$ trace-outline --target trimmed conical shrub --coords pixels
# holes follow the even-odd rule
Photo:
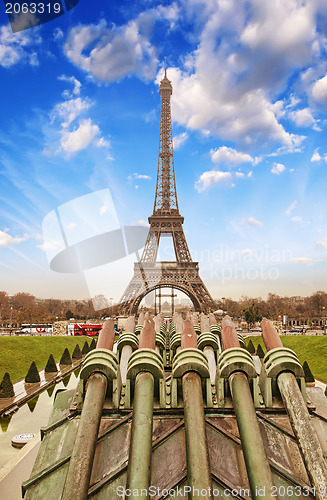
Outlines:
[[[87,341],[85,341],[85,342],[82,349],[82,354],[83,356],[87,354],[88,353],[90,349]]]
[[[305,361],[303,364],[303,368],[305,377],[305,381],[306,383],[310,383],[315,382],[315,381],[314,377],[311,371],[307,362]]]
[[[72,363],[72,361],[68,348],[65,348],[65,349],[62,356],[60,360],[60,365],[71,365]]]
[[[257,348],[256,354],[260,359],[264,358],[265,354],[261,346],[261,344],[259,344]]]
[[[39,395],[37,395],[37,396],[33,398],[28,401],[27,402],[28,407],[31,413],[33,412],[37,404],[39,397]]]
[[[11,415],[7,417],[1,417],[0,420],[0,425],[2,432],[7,432],[12,416]]]
[[[73,359],[77,360],[82,358],[82,353],[80,349],[79,344],[76,344],[76,345],[72,354],[72,359]]]
[[[89,350],[91,351],[92,350],[96,348],[96,342],[94,338],[93,338],[91,342]]]
[[[0,398],[9,398],[14,397],[14,390],[13,385],[8,372],[6,372],[0,385]]]
[[[255,354],[255,348],[251,339],[250,340],[248,343],[247,348],[248,352],[252,353],[250,354]]]
[[[71,372],[66,376],[64,377],[62,381],[64,386],[67,387],[68,384],[70,380],[71,376]]]
[[[49,388],[48,386],[47,392],[49,397],[51,397],[53,393],[55,388],[55,384],[52,384]]]
[[[25,378],[25,382],[28,383],[36,383],[40,382],[40,378],[39,374],[35,361],[33,361],[31,365]]]
[[[58,372],[58,369],[53,356],[51,353],[47,362],[47,364],[44,371],[46,372],[44,373],[53,373]]]

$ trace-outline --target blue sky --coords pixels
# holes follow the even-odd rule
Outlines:
[[[93,206],[90,195],[108,189],[112,198],[98,210],[103,216],[110,204],[120,225],[144,225],[153,208],[158,152],[160,101],[158,86],[163,74],[163,59],[167,55],[168,75],[173,84],[172,108],[176,180],[180,212],[185,218],[184,229],[193,258],[200,262],[201,274],[213,297],[266,296],[270,292],[286,295],[308,295],[326,286],[327,227],[326,223],[327,149],[326,141],[327,109],[327,3],[323,0],[291,0],[263,2],[259,0],[182,0],[164,3],[147,0],[136,2],[117,1],[106,2],[82,0],[67,14],[42,26],[13,34],[2,6],[0,12],[0,83],[1,87],[0,144],[0,288],[11,294],[24,290],[40,297],[85,298],[103,291],[97,286],[101,280],[113,282],[111,294],[116,301],[132,274],[133,255],[124,265],[124,279],[114,278],[110,269],[95,269],[90,273],[58,273],[50,270],[48,260],[61,250],[57,241],[44,240],[45,218],[63,206],[72,211],[72,201],[84,197]],[[91,211],[95,234],[101,221]],[[73,234],[77,222],[67,220],[67,227]]]

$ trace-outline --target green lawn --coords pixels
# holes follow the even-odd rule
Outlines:
[[[71,355],[77,343],[80,345],[81,351],[87,337],[58,336],[30,337],[26,336],[22,337],[14,336],[16,337],[0,337],[0,382],[5,372],[9,372],[12,382],[14,382],[25,377],[32,361],[36,362],[38,370],[44,369],[50,354],[52,353],[56,362],[59,362],[65,348],[67,347]],[[90,346],[91,340],[92,339],[87,339]]]
[[[327,336],[293,336],[283,335],[281,338],[283,345],[288,348],[293,349],[296,353],[302,365],[306,360],[314,377],[327,382]],[[266,354],[266,350],[261,336],[249,337],[245,340],[247,345],[250,338],[256,349],[259,343]]]

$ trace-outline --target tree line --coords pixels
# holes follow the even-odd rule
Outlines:
[[[276,320],[283,319],[284,314],[291,318],[295,318],[305,323],[312,319],[325,318],[327,313],[327,293],[320,290],[310,296],[304,297],[297,296],[295,297],[283,297],[269,292],[267,299],[257,298],[252,298],[243,296],[240,300],[236,301],[229,298],[221,299],[218,303],[219,308],[226,312],[231,316],[235,318],[240,318],[245,316],[250,310],[254,315],[259,316],[266,317],[272,320]]]
[[[75,300],[45,299],[39,299],[29,293],[21,292],[10,297],[5,291],[0,291],[0,324],[5,322],[14,324],[19,323],[52,323],[56,321],[74,318],[77,320],[84,320],[92,318],[100,318],[104,313],[104,311],[95,311],[91,299],[87,300]]]
[[[52,323],[56,321],[74,318],[78,320],[98,319],[110,313],[110,308],[95,311],[91,299],[83,300],[40,299],[28,293],[22,292],[10,296],[4,291],[0,291],[0,323]],[[244,317],[245,311],[251,308],[260,315],[276,321],[284,315],[298,319],[304,322],[314,318],[325,318],[327,313],[327,293],[320,290],[308,297],[284,297],[270,293],[266,300],[260,298],[254,298],[242,296],[238,301],[230,298],[224,298],[216,301],[217,308],[222,310],[235,318]]]

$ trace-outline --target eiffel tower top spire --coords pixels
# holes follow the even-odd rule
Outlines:
[[[171,118],[171,111],[170,98],[173,92],[171,82],[167,76],[166,56],[165,58],[165,71],[164,78],[160,81],[159,92],[161,99],[161,108],[160,131],[158,165],[156,189],[153,216],[166,216],[179,215],[175,179],[173,151],[172,127]]]

